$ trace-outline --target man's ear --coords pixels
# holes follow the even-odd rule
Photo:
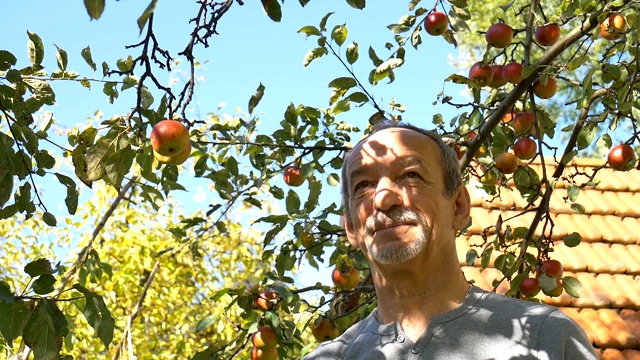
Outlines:
[[[460,186],[454,197],[454,201],[453,224],[456,231],[463,229],[468,223],[470,218],[470,196],[466,187],[464,186]]]
[[[347,237],[348,240],[352,247],[359,249],[359,245],[356,239],[356,234],[354,226],[348,215],[344,212],[341,218],[341,222],[345,230]]]

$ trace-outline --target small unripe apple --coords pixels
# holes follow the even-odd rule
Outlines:
[[[554,23],[536,27],[535,36],[536,42],[542,46],[550,46],[556,43],[560,36],[560,28],[558,24]]]
[[[543,290],[542,288],[543,293],[551,297],[557,297],[561,295],[562,295],[564,289],[562,283],[560,279],[556,279],[556,287],[549,291],[545,291],[544,287]]]
[[[262,311],[266,311],[275,309],[278,305],[280,301],[280,295],[275,291],[265,290],[267,291],[261,291],[258,295],[256,302],[256,307]]]
[[[154,151],[163,156],[174,156],[184,151],[190,143],[189,134],[188,130],[182,122],[174,120],[162,120],[153,127],[150,137],[151,144]]]
[[[608,40],[614,40],[618,39],[623,36],[627,29],[627,24],[625,19],[622,15],[618,14],[612,14],[605,19],[600,25],[600,33],[602,37]]]
[[[503,66],[501,65],[491,65],[491,69],[493,73],[493,77],[491,82],[490,82],[489,86],[493,88],[497,88],[505,85],[507,82],[503,75]]]
[[[521,64],[514,62],[509,63],[503,66],[503,77],[509,82],[513,84],[519,84],[522,80],[522,70],[523,68]]]
[[[514,155],[520,159],[527,160],[532,159],[536,155],[537,151],[537,145],[535,141],[529,138],[521,138],[515,143],[513,147]]]
[[[481,62],[477,62],[470,68],[469,75],[470,79],[476,82],[481,86],[485,86],[490,84],[493,79],[493,72],[490,66]]]
[[[509,152],[505,152],[497,156],[495,160],[495,167],[500,171],[505,174],[511,174],[516,171],[519,164],[519,160],[514,154]]]
[[[312,323],[311,328],[312,334],[317,341],[322,342],[332,340],[338,337],[340,333],[336,323],[332,320],[325,317],[319,317]]]
[[[533,92],[538,98],[543,99],[548,99],[554,96],[557,90],[557,84],[554,78],[548,78],[544,85],[541,79],[535,80],[533,84]]]
[[[301,185],[305,182],[305,178],[301,175],[301,170],[299,167],[290,165],[284,168],[283,173],[283,177],[286,184],[293,187],[297,187]]]
[[[336,266],[332,273],[332,279],[335,286],[343,290],[351,290],[355,288],[359,284],[360,278],[359,273],[356,268],[352,266],[343,268]]]
[[[436,11],[431,13],[424,19],[424,26],[427,33],[433,36],[438,36],[443,34],[448,27],[449,22],[446,14],[440,11]]]
[[[522,280],[522,281],[519,288],[522,294],[526,297],[532,297],[536,295],[540,292],[541,288],[540,288],[538,279],[536,278],[526,278]]]
[[[479,180],[481,184],[489,186],[495,186],[498,180],[498,177],[495,171],[486,169],[484,166],[481,166],[479,174],[480,174],[480,176]]]
[[[251,360],[277,360],[278,358],[278,353],[276,348],[266,348],[262,349],[255,347],[253,347],[251,353]]]
[[[505,48],[511,44],[514,35],[513,30],[509,25],[502,23],[494,23],[486,32],[485,36],[487,43],[494,47],[499,48]]]
[[[274,329],[268,326],[261,326],[252,336],[252,343],[254,347],[262,349],[273,348],[277,345],[277,335]]]
[[[184,163],[188,159],[191,154],[192,148],[190,141],[187,146],[183,151],[172,156],[164,156],[153,150],[154,157],[161,163],[169,165],[179,165]]]
[[[529,131],[533,123],[534,119],[534,113],[527,111],[522,111],[517,114],[513,122],[513,127],[516,134],[520,134]]]
[[[615,170],[620,171],[627,171],[631,169],[635,166],[637,158],[635,153],[633,149],[630,145],[626,144],[620,144],[611,148],[608,155],[608,162],[611,167]]]

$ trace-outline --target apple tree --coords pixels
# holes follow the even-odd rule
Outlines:
[[[68,356],[88,350],[117,358],[123,350],[141,357],[137,344],[154,344],[151,356],[179,352],[197,359],[246,357],[259,358],[296,358],[315,348],[317,342],[333,338],[375,307],[375,298],[365,259],[344,241],[340,199],[322,196],[339,184],[344,155],[370,125],[384,119],[399,121],[409,104],[377,99],[374,90],[405,76],[404,63],[427,48],[426,41],[445,41],[460,48],[459,73],[441,77],[443,90],[433,103],[456,109],[452,119],[433,113],[431,128],[443,135],[458,152],[465,179],[497,197],[510,180],[536,214],[529,227],[510,229],[509,220],[499,219],[481,246],[467,253],[467,261],[487,265],[492,253],[499,255],[495,263],[509,287],[508,296],[525,297],[536,292],[536,286],[552,296],[564,292],[579,297],[580,284],[557,268],[549,271],[552,225],[548,205],[557,180],[569,181],[568,198],[577,213],[583,209],[576,201],[580,189],[594,184],[576,182],[566,165],[579,153],[601,154],[615,148],[608,161],[621,172],[635,166],[638,62],[637,58],[639,1],[513,1],[506,3],[453,0],[424,3],[418,0],[384,5],[407,9],[397,23],[380,23],[391,31],[382,48],[351,37],[347,25],[333,22],[332,13],[313,16],[298,32],[312,44],[303,58],[306,67],[322,61],[335,63],[335,72],[327,76],[329,106],[289,103],[273,132],[264,131],[256,111],[267,88],[256,79],[256,92],[247,96],[246,113],[230,115],[211,109],[205,117],[188,112],[197,89],[198,49],[208,48],[226,14],[243,6],[260,6],[242,1],[200,2],[190,23],[194,28],[179,50],[166,48],[156,39],[154,19],[159,3],[152,0],[136,21],[141,34],[114,64],[94,59],[89,46],[77,55],[102,77],[86,76],[68,66],[69,53],[56,46],[54,72],[45,71],[45,45],[37,33],[28,32],[28,58],[20,59],[12,49],[0,49],[0,217],[5,224],[38,224],[32,231],[50,232],[68,222],[53,214],[38,192],[38,183],[51,180],[66,192],[65,205],[70,216],[79,212],[82,189],[107,185],[116,198],[109,210],[113,214],[125,197],[133,212],[111,223],[114,234],[98,235],[111,215],[105,217],[73,261],[52,265],[52,252],[29,243],[28,231],[14,235],[25,249],[7,256],[26,265],[8,270],[0,285],[0,316],[12,316],[12,322],[1,322],[0,333],[8,349],[38,357]],[[134,94],[128,111],[65,133],[62,140],[54,136],[57,119],[42,112],[56,102],[55,81],[75,82],[84,87],[101,89],[109,101],[118,102],[123,93]],[[141,213],[160,213],[173,192],[184,190],[188,177],[206,181],[217,200],[169,227],[171,240],[159,241],[161,229],[141,226]],[[303,266],[335,268],[332,278],[307,287],[297,286],[296,270]],[[284,1],[261,0],[263,11],[274,22],[288,21]],[[99,20],[106,6],[127,6],[98,0],[84,0],[89,18]],[[163,86],[175,66],[185,66],[189,75],[179,85]],[[554,158],[558,163],[553,173],[536,174],[530,164]],[[239,228],[248,224],[264,230],[257,250],[254,234],[246,235]],[[164,309],[141,307],[147,297],[177,310],[173,315]],[[347,113],[366,110],[366,121],[348,123]],[[131,256],[145,260],[126,270],[114,270]],[[212,243],[235,240],[249,248],[211,247]],[[183,324],[168,329],[161,320],[175,315]],[[367,12],[365,0],[346,0],[352,8]],[[164,119],[176,120],[178,128],[159,129]],[[576,232],[565,239],[566,244],[578,244],[581,236]],[[194,335],[186,340],[174,336],[177,330]],[[537,267],[543,270],[535,283],[529,280]],[[91,329],[79,322],[78,311],[83,313]],[[221,268],[225,275],[205,280]],[[613,139],[630,147],[616,148]],[[311,0],[300,0],[296,6],[306,6]],[[234,222],[234,213],[248,214]]]

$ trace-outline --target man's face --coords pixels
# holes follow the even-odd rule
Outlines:
[[[451,198],[445,196],[442,157],[441,151],[435,141],[425,135],[411,129],[391,128],[376,133],[355,148],[347,161],[348,200],[350,204],[350,213],[346,215],[346,226],[349,239],[353,246],[361,249],[370,260],[382,264],[400,264],[412,259],[428,248],[437,248],[437,242],[453,241],[457,224],[454,219],[455,199],[458,195]]]

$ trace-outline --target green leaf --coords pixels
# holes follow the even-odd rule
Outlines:
[[[105,6],[105,0],[84,0],[84,4],[88,14],[93,21],[93,19],[97,20],[100,18],[104,10]]]
[[[349,89],[356,86],[357,84],[356,80],[352,77],[340,77],[331,81],[328,86],[331,88],[344,89]]]
[[[56,334],[56,330],[62,331],[56,324],[54,317],[59,319],[59,314],[51,307],[56,305],[48,306],[48,301],[44,300],[36,306],[23,331],[23,339],[26,345],[33,350],[35,359],[56,359],[59,354],[60,349],[55,340],[56,336],[60,336],[62,334]]]
[[[466,261],[467,265],[472,266],[475,261],[478,257],[479,255],[475,249],[471,249],[467,251],[466,256]]]
[[[365,0],[347,0],[347,3],[352,7],[358,9],[364,9],[366,5]]]
[[[358,51],[359,47],[357,42],[354,42],[348,46],[346,52],[347,63],[352,64],[354,63],[358,60],[359,56],[359,55]]]
[[[54,285],[56,281],[55,276],[48,274],[43,274],[38,277],[32,284],[32,288],[35,293],[41,295],[49,294],[54,291]]]
[[[86,47],[81,50],[81,55],[84,60],[90,66],[93,71],[97,71],[97,66],[93,60],[92,57],[91,50],[89,46]]]
[[[156,8],[157,2],[157,0],[151,0],[147,7],[140,16],[137,20],[137,23],[141,34],[149,18],[154,12]]]
[[[335,173],[331,173],[328,177],[327,179],[327,183],[331,186],[335,187],[340,185],[340,179],[339,175]]]
[[[95,330],[96,334],[107,348],[113,338],[114,328],[115,322],[102,297],[79,284],[75,284],[73,288],[81,293],[85,296],[85,302],[84,306],[81,310],[90,326]]]
[[[280,22],[282,17],[281,7],[277,0],[261,0],[262,2],[263,8],[268,17],[272,20],[276,22]]]
[[[334,104],[330,110],[333,115],[336,115],[340,113],[345,112],[350,110],[350,101],[346,99],[343,99],[338,101]]]
[[[335,41],[338,46],[340,46],[345,42],[348,35],[348,31],[346,27],[343,25],[336,25],[333,29],[331,34],[331,38]]]
[[[580,189],[579,188],[578,186],[574,185],[570,185],[567,190],[569,200],[573,202],[575,202],[579,194]]]
[[[321,32],[322,31],[326,31],[326,24],[328,20],[328,18],[335,12],[329,12],[322,18],[319,24]]]
[[[303,60],[303,64],[305,67],[309,65],[312,61],[319,58],[328,53],[327,49],[323,47],[318,47],[309,51],[305,56]]]
[[[321,36],[322,34],[320,30],[317,27],[310,25],[300,28],[297,32],[298,33],[302,33],[306,35],[306,37],[312,36]]]
[[[17,60],[17,59],[11,52],[4,50],[0,50],[0,71],[5,71],[9,70],[12,66],[16,64]]]
[[[583,214],[585,213],[585,209],[584,206],[581,205],[576,203],[574,203],[570,205],[571,209],[575,211],[579,214]]]
[[[78,195],[77,186],[74,180],[67,176],[59,173],[54,173],[60,183],[66,187],[67,191],[65,201],[69,214],[74,215],[76,212],[78,204]]]
[[[50,105],[55,105],[55,94],[49,83],[49,82],[36,79],[25,79],[25,83],[29,85],[34,94],[35,99],[40,101],[45,104]]]
[[[4,280],[0,280],[0,304],[10,304],[15,302],[15,295],[11,289],[10,285],[5,281]]]
[[[254,109],[258,105],[262,98],[264,94],[265,87],[261,82],[256,90],[256,91],[251,97],[249,100],[248,107],[249,114],[252,114]]]
[[[300,199],[298,195],[295,191],[291,190],[289,190],[289,191],[286,198],[286,209],[288,213],[292,215],[298,213],[300,208],[301,203]]]
[[[589,56],[585,55],[581,56],[576,57],[567,64],[567,69],[571,71],[578,69],[581,66],[587,61],[589,60]]]
[[[57,64],[59,69],[64,71],[67,67],[68,61],[68,57],[67,52],[63,49],[54,44],[57,50],[56,54]]]
[[[493,251],[493,247],[491,245],[483,250],[481,257],[481,266],[483,269],[488,267],[489,263],[490,263],[491,255]]]
[[[238,176],[239,172],[238,165],[238,161],[233,157],[229,157],[226,162],[225,167],[230,174],[234,176]]]
[[[574,247],[579,245],[582,239],[581,235],[576,232],[574,232],[564,237],[563,240],[564,244],[568,247]]]
[[[34,278],[43,274],[54,274],[55,272],[52,266],[50,261],[44,258],[40,258],[27,264],[24,268],[24,270],[30,277]]]
[[[35,33],[27,31],[29,39],[28,44],[28,52],[29,60],[33,65],[40,66],[43,60],[44,56],[44,46],[42,41],[40,37]]]
[[[369,99],[369,98],[365,93],[361,92],[354,92],[347,96],[346,99],[352,102],[360,103],[364,103],[370,100]]]
[[[0,304],[0,323],[0,333],[4,338],[5,342],[10,342],[20,336],[29,319],[29,308],[25,303],[21,301],[10,303]]]
[[[594,123],[587,123],[580,131],[578,135],[577,142],[578,150],[582,150],[590,146],[593,141],[596,137],[598,132],[598,126]]]
[[[584,291],[582,286],[578,279],[571,277],[565,277],[562,279],[562,283],[563,287],[567,293],[571,296],[575,298],[578,298],[582,296]]]
[[[130,147],[130,144],[124,148],[116,151],[107,157],[104,167],[105,173],[107,179],[116,189],[120,189],[124,177],[130,170],[137,152]]]
[[[219,317],[216,315],[209,315],[199,321],[196,326],[196,333],[202,332],[203,331],[207,329],[213,325],[218,321]]]
[[[536,201],[541,195],[541,189],[540,180],[538,175],[532,168],[528,166],[524,166],[517,169],[513,176],[514,182],[522,197],[525,200],[530,204]]]
[[[57,221],[55,217],[52,213],[48,212],[45,212],[42,217],[42,218],[45,223],[46,224],[52,227],[54,227],[57,225]]]

